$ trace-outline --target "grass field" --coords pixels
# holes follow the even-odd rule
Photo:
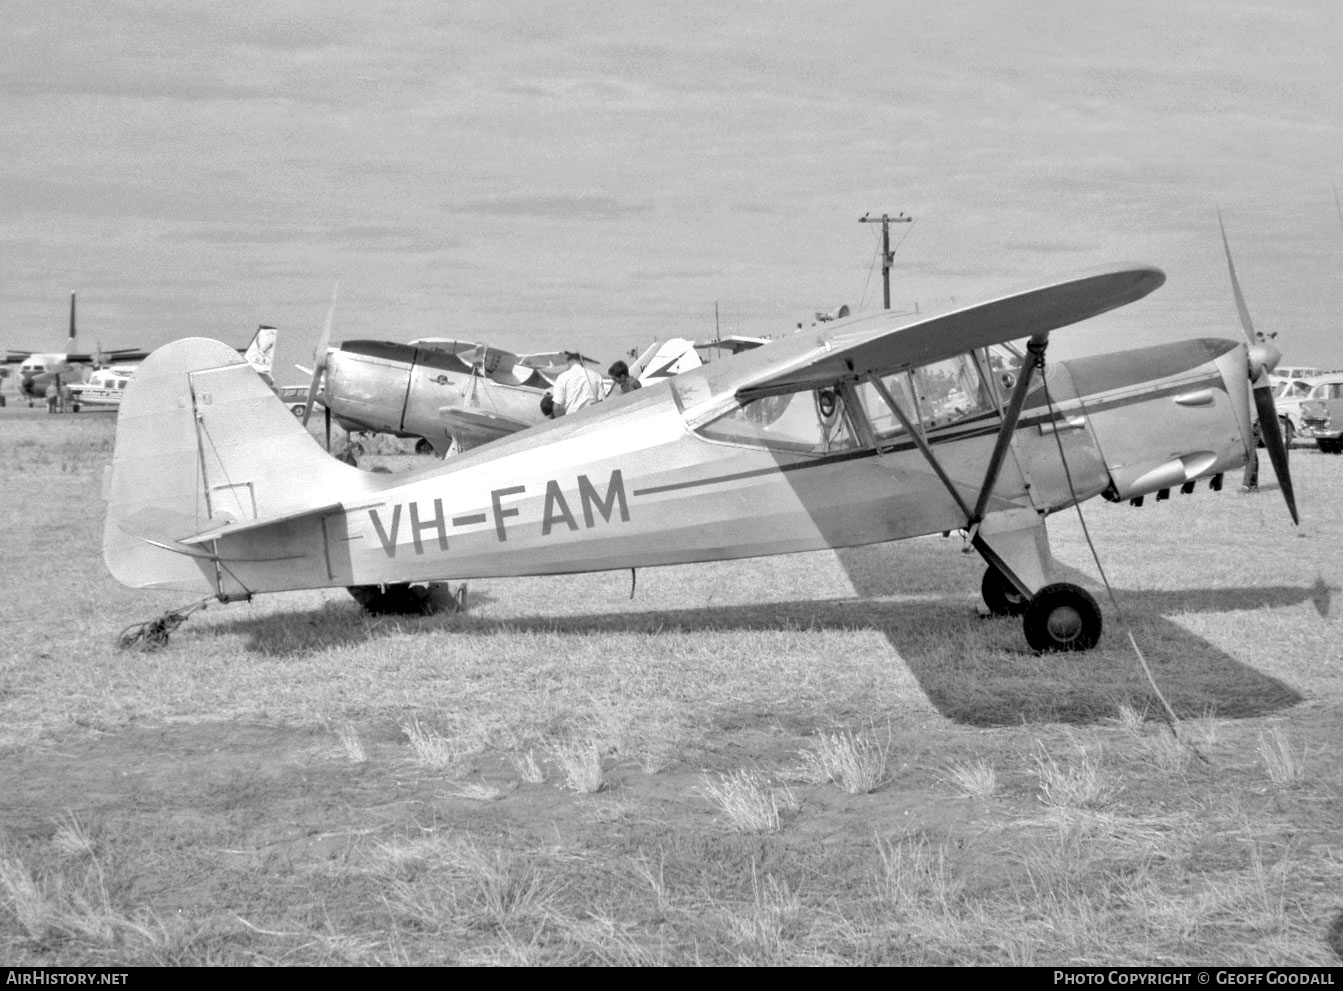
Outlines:
[[[116,650],[116,633],[190,599],[121,589],[102,569],[100,476],[112,450],[111,416],[69,416],[0,419],[0,558],[0,959],[7,964],[1196,964],[1338,964],[1343,954],[1343,657],[1336,599],[1343,582],[1343,459],[1299,448],[1292,459],[1304,524],[1294,531],[1276,491],[1199,493],[1137,508],[1090,502],[1083,509],[1121,611],[1106,598],[1074,513],[1050,524],[1062,577],[1094,589],[1107,629],[1096,652],[1040,658],[1027,651],[1018,621],[977,618],[980,564],[953,535],[843,552],[642,571],[632,601],[629,573],[472,582],[467,612],[418,619],[366,617],[343,591],[285,594],[198,612],[155,654]],[[1128,641],[1130,630],[1180,719],[1176,742]]]

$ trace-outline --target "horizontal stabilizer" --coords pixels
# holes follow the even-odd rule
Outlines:
[[[224,520],[205,529],[179,539],[178,543],[189,546],[197,546],[231,536],[247,533],[252,533],[287,524],[303,519],[319,519],[325,515],[342,509],[341,503],[333,503],[315,508],[298,510],[269,518],[242,521]]]

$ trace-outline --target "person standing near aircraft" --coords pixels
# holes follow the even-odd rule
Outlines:
[[[621,395],[641,388],[641,383],[636,379],[631,378],[627,363],[622,360],[618,360],[609,367],[608,372],[613,384],[611,389],[606,395],[613,395],[618,390]]]
[[[586,406],[599,402],[603,399],[602,381],[600,375],[585,366],[579,352],[566,351],[565,356],[569,366],[556,380],[553,394],[554,414],[557,418],[573,412]]]

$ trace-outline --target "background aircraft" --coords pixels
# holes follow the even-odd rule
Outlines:
[[[131,587],[191,591],[229,602],[267,591],[346,586],[370,609],[424,606],[412,583],[468,578],[568,573],[728,559],[858,545],[960,529],[988,564],[980,589],[994,614],[1021,614],[1027,643],[1039,651],[1089,649],[1101,635],[1101,610],[1084,588],[1054,581],[1045,517],[1093,496],[1138,502],[1148,493],[1192,492],[1199,479],[1219,490],[1223,473],[1244,465],[1253,448],[1248,385],[1279,359],[1271,347],[1205,338],[1043,365],[1050,331],[1136,301],[1165,282],[1159,269],[1114,268],[936,316],[908,319],[890,313],[829,323],[528,430],[423,471],[400,475],[364,473],[329,458],[228,347],[204,339],[174,342],[151,356],[126,392],[111,471],[103,556],[114,578]],[[1030,338],[1020,365],[995,360],[994,349],[1021,337]],[[1295,506],[1283,450],[1273,458],[1293,518]],[[1271,453],[1282,438],[1265,430]]]
[[[521,356],[489,345],[442,339],[427,339],[406,344],[367,340],[352,340],[322,351],[319,362],[311,373],[328,412],[346,431],[383,433],[418,439],[417,450],[445,454],[454,443],[463,451],[546,420],[539,403],[553,381],[542,369],[552,365],[554,355]]]
[[[61,352],[7,351],[3,360],[7,364],[18,364],[19,393],[28,399],[29,406],[44,399],[48,386],[54,384],[58,390],[64,385],[84,381],[94,368],[104,364],[139,361],[147,356],[147,352],[135,348],[89,351],[81,349],[77,340],[76,307],[76,294],[72,291],[70,299],[69,330],[66,350]]]
[[[112,407],[119,406],[125,390],[139,364],[135,362],[98,368],[91,373],[86,382],[69,386],[73,412],[79,412],[82,406],[97,407]],[[239,350],[245,359],[267,383],[272,383],[273,354],[278,330],[272,326],[262,325],[258,329],[248,346]]]

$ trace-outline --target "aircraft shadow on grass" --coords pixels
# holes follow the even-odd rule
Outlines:
[[[331,623],[318,613],[289,613],[229,624],[248,638],[248,649],[274,656],[310,652],[330,645],[356,643],[418,628],[427,636],[450,637],[458,630],[593,634],[666,631],[763,632],[787,629],[880,632],[915,677],[928,700],[942,715],[962,724],[987,727],[1039,722],[1093,723],[1114,717],[1121,702],[1155,711],[1160,707],[1128,643],[1127,630],[1133,629],[1163,694],[1182,717],[1212,712],[1223,719],[1261,716],[1289,708],[1304,699],[1295,689],[1233,656],[1164,616],[1290,607],[1309,601],[1326,618],[1332,589],[1318,578],[1314,585],[1143,591],[1115,590],[1127,622],[1121,622],[1104,594],[1096,592],[1106,617],[1107,633],[1099,648],[1083,654],[1036,655],[1021,643],[1017,619],[981,619],[968,604],[964,589],[936,588],[931,594],[912,585],[908,568],[883,568],[887,546],[838,553],[860,598],[772,602],[738,605],[508,617],[495,620],[466,615],[355,624]],[[276,631],[295,622],[304,628],[288,650],[277,642]],[[1057,577],[1096,587],[1084,574],[1060,565]],[[491,599],[474,591],[471,604],[477,608]]]

